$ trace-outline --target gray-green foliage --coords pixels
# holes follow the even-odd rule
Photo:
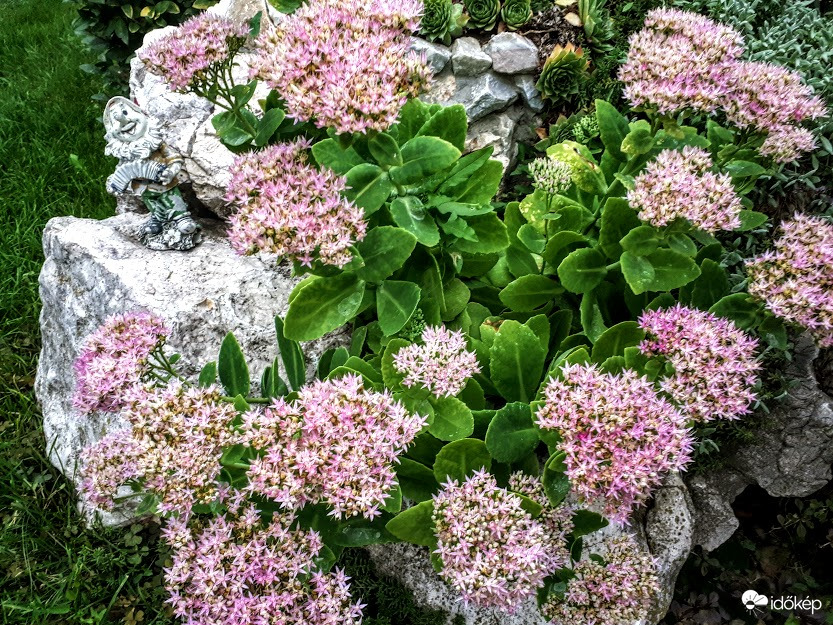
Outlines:
[[[732,26],[744,35],[748,60],[771,62],[799,71],[816,92],[829,102],[833,101],[833,74],[828,69],[833,52],[833,19],[820,13],[814,6],[812,0],[801,0],[786,2],[778,0],[679,0],[678,5],[684,8],[707,14],[718,21]]]

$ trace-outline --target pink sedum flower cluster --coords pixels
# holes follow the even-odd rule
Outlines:
[[[711,113],[719,108],[724,94],[722,71],[725,65],[739,60],[744,50],[743,38],[737,31],[698,14],[675,9],[659,8],[647,13],[643,29],[630,36],[628,57],[619,70],[619,79],[625,83],[623,94],[633,106],[652,108],[663,114],[672,114],[685,109]]]
[[[633,509],[647,499],[651,491],[669,471],[681,469],[690,459],[693,442],[684,415],[665,399],[658,396],[651,383],[631,370],[615,375],[602,372],[594,364],[566,365],[546,386],[544,403],[537,413],[537,425],[542,428],[558,430],[563,438],[560,447],[566,454],[567,474],[577,495],[589,503],[603,502],[605,515],[615,522],[624,523]]]
[[[575,576],[569,580],[563,598],[552,592],[542,608],[543,614],[555,625],[591,624],[596,625],[625,625],[646,620],[654,599],[660,591],[655,562],[650,556],[641,553],[634,539],[625,535],[604,541],[604,564],[590,559],[581,560],[574,567]]]
[[[535,518],[536,522],[544,526],[546,535],[549,542],[547,549],[553,568],[558,569],[569,566],[571,558],[567,545],[568,536],[574,528],[573,519],[576,508],[564,502],[557,507],[553,507],[544,489],[543,482],[539,476],[532,476],[519,472],[514,472],[509,476],[508,490],[522,494],[542,506],[543,510],[540,515]]]
[[[339,133],[383,131],[395,123],[402,107],[410,97],[415,97],[429,81],[430,73],[424,59],[410,51],[410,34],[418,28],[422,5],[419,0],[322,0],[306,3],[276,26],[264,32],[258,40],[259,54],[252,64],[252,77],[261,79],[280,93],[290,117],[298,121],[313,121],[317,126],[334,128]]]
[[[812,88],[804,84],[799,73],[769,63],[755,62],[734,63],[732,71],[727,74],[729,82],[723,107],[728,119],[736,126],[743,129],[750,128],[768,134],[767,139],[761,149],[761,153],[772,158],[777,162],[787,162],[796,159],[802,152],[816,149],[812,133],[796,125],[807,119],[814,119],[825,116],[827,112],[822,99],[813,95]]]
[[[710,313],[678,305],[672,308],[645,312],[639,320],[648,337],[638,347],[648,357],[662,356],[674,367],[674,373],[661,381],[661,388],[690,419],[703,422],[715,419],[736,419],[750,411],[750,406],[756,399],[754,388],[758,380],[759,363],[756,358],[757,340],[736,327],[733,322]]]
[[[639,219],[658,227],[666,226],[678,219],[685,219],[695,227],[710,232],[737,229],[741,224],[739,216],[743,206],[728,174],[715,174],[712,170],[714,165],[708,152],[701,148],[686,146],[681,151],[669,149],[659,153],[634,180],[634,187],[627,195],[628,202],[639,211]]]
[[[654,109],[662,114],[670,115],[687,110],[704,113],[724,112],[729,122],[742,129],[750,129],[767,135],[760,152],[779,163],[795,160],[801,153],[814,149],[815,143],[811,133],[799,126],[803,121],[825,116],[827,112],[822,99],[814,95],[812,89],[803,83],[800,74],[773,64],[741,61],[744,47],[740,33],[700,15],[674,9],[661,8],[648,12],[643,29],[631,36],[628,57],[619,72],[619,78],[625,83],[624,92],[626,98],[633,106]]]
[[[288,257],[309,267],[316,258],[325,264],[343,267],[353,258],[349,247],[365,237],[366,228],[362,209],[341,196],[346,187],[345,179],[328,169],[318,169],[309,163],[307,153],[308,144],[301,139],[294,142],[277,144],[260,151],[243,154],[233,164],[226,199],[239,208],[230,218],[229,240],[236,251],[243,254],[265,251]]]
[[[302,388],[296,401],[290,403],[278,398],[269,408],[246,413],[242,426],[244,442],[260,452],[250,464],[248,492],[273,499],[288,509],[298,509],[309,503],[324,502],[332,508],[330,514],[338,518],[347,518],[359,515],[372,518],[381,514],[381,508],[396,483],[394,467],[399,455],[408,447],[426,423],[425,417],[409,414],[401,403],[394,401],[390,393],[365,390],[361,376],[348,375],[340,379],[318,381]]]
[[[161,347],[169,334],[169,330],[160,318],[149,313],[139,312],[113,316],[87,338],[74,365],[76,380],[76,388],[73,400],[74,405],[82,414],[89,414],[96,411],[117,412],[125,405],[131,393],[142,387],[142,378],[148,370],[148,358],[154,350]]]
[[[158,39],[138,55],[149,71],[162,76],[172,90],[183,92],[196,88],[202,89],[210,85],[213,80],[211,73],[218,66],[230,60],[242,46],[249,33],[248,26],[235,24],[232,20],[207,13],[203,13],[188,20],[173,32]]]
[[[748,289],[750,294],[765,302],[767,308],[777,317],[807,329],[821,347],[833,347],[833,225],[827,219],[797,213],[792,220],[782,222],[781,235],[774,243],[774,248],[747,262],[746,267],[749,278]]]
[[[407,387],[419,386],[429,390],[436,398],[455,396],[461,392],[470,378],[481,371],[475,353],[467,350],[466,339],[461,331],[450,331],[441,326],[428,326],[423,331],[421,337],[423,344],[412,344],[397,351],[393,357],[395,370],[405,375],[402,384]]]
[[[348,577],[338,569],[331,573],[318,571],[314,560],[324,545],[317,532],[289,529],[294,519],[290,514],[275,515],[265,525],[258,511],[251,505],[232,501],[226,514],[205,520],[170,519],[163,536],[173,549],[172,563],[165,571],[165,583],[175,615],[188,625],[360,625],[363,605],[351,602]]]
[[[479,470],[460,484],[450,479],[433,498],[434,507],[433,520],[438,546],[435,552],[442,562],[441,576],[462,594],[464,601],[485,607],[497,607],[512,613],[522,601],[534,596],[546,576],[552,573],[559,565],[559,559],[549,552],[549,538],[544,527],[523,509],[521,498],[497,486],[494,476]]]
[[[130,426],[104,438],[84,451],[82,470],[84,477],[82,488],[89,501],[104,509],[112,508],[117,487],[129,480],[142,480],[145,489],[159,497],[159,512],[189,515],[194,504],[208,504],[215,500],[217,493],[216,479],[221,471],[220,460],[224,449],[238,442],[231,426],[237,413],[231,404],[220,401],[221,394],[218,388],[185,388],[176,383],[167,387],[135,395],[121,415]]]

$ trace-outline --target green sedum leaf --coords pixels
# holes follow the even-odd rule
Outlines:
[[[417,241],[416,237],[408,231],[392,226],[382,226],[371,229],[367,236],[356,246],[364,262],[364,266],[356,271],[356,275],[361,279],[370,282],[381,282],[403,266],[415,248]]]
[[[409,320],[416,309],[420,299],[421,291],[418,285],[411,282],[403,281],[384,280],[377,289],[376,297],[378,320],[384,335],[389,336],[401,330]]]
[[[533,274],[520,277],[509,284],[500,292],[499,297],[502,303],[512,310],[519,312],[531,311],[543,305],[552,300],[554,296],[564,290],[553,280],[546,276]]]
[[[389,532],[402,541],[429,547],[435,547],[437,542],[434,534],[433,517],[433,501],[424,501],[401,512],[387,523],[385,527]]]
[[[284,322],[284,333],[287,338],[299,341],[313,340],[345,324],[355,316],[361,305],[365,290],[365,282],[352,273],[344,273],[338,276],[327,278],[316,278],[300,285],[300,290],[296,287]]]
[[[528,327],[514,320],[506,320],[500,325],[500,330],[495,336],[490,351],[489,363],[492,383],[507,401],[529,401],[534,395],[543,373],[544,362],[546,354],[537,335]]]
[[[607,265],[604,257],[598,250],[591,248],[585,248],[572,251],[558,267],[557,272],[562,285],[570,292],[579,294],[588,292],[600,284],[607,274]]]
[[[469,438],[466,438],[450,443],[442,448],[437,455],[433,467],[434,476],[437,483],[442,484],[450,479],[462,482],[476,471],[483,469],[487,470],[491,469],[492,459],[487,450],[486,444],[481,440]]]
[[[250,381],[249,372],[245,357],[236,338],[232,333],[227,333],[220,347],[218,361],[218,371],[220,381],[229,396],[241,395],[244,397],[248,396],[250,388]]]
[[[517,462],[535,450],[540,441],[537,429],[533,423],[531,409],[529,403],[510,403],[499,409],[489,425],[485,439],[486,448],[491,456],[499,462],[508,463]]]
[[[436,438],[446,441],[455,441],[471,435],[474,428],[474,420],[471,410],[460,400],[455,397],[447,397],[433,398],[429,400],[435,411],[435,418],[428,431]]]

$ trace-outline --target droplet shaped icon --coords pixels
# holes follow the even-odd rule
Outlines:
[[[757,608],[763,607],[768,604],[768,598],[764,595],[762,595],[753,590],[747,590],[742,595],[741,599],[746,609],[751,611]]]

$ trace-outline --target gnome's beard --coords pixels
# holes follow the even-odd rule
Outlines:
[[[145,133],[142,137],[133,139],[129,134],[120,133],[117,127],[105,135],[106,144],[105,154],[129,161],[147,158],[159,148],[163,141],[161,134],[153,125],[149,124]]]

